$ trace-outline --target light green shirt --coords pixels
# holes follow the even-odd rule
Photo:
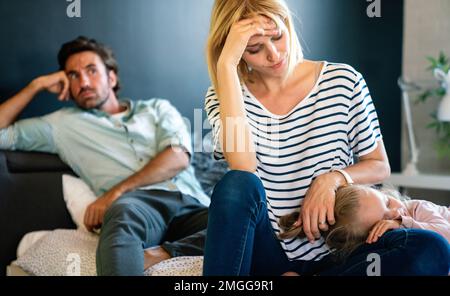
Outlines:
[[[96,110],[85,111],[76,107],[64,108],[45,116],[18,121],[9,127],[0,130],[0,149],[49,152],[58,154],[62,160],[70,166],[94,191],[99,196],[144,167],[147,163],[166,148],[172,145],[184,147],[192,156],[192,149],[189,131],[180,114],[167,100],[159,99],[138,101],[127,101],[128,107],[128,112],[112,116],[104,112]],[[199,183],[195,177],[193,167],[189,167],[170,180],[140,188],[144,189],[160,189],[170,191],[179,191],[197,198],[203,205],[209,205],[210,200],[203,191]]]

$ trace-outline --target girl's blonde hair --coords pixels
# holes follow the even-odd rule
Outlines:
[[[344,259],[359,246],[363,244],[367,238],[368,234],[368,230],[362,227],[357,214],[360,207],[359,201],[361,194],[366,194],[370,187],[362,185],[352,185],[339,188],[336,193],[334,212],[336,224],[330,225],[327,232],[321,232],[326,242],[338,259]],[[298,220],[299,212],[295,212],[288,215],[280,217],[279,224],[283,232],[278,236],[282,239],[292,238],[297,236],[302,237],[306,237],[301,227],[295,227],[291,226]]]
[[[289,44],[290,54],[288,58],[288,73],[292,73],[295,67],[303,58],[302,49],[293,24],[292,15],[285,1],[283,0],[215,0],[212,12],[210,28],[206,51],[209,74],[214,87],[217,88],[217,63],[228,35],[233,24],[243,19],[253,17],[257,15],[263,15],[268,17],[278,24],[280,20],[285,24],[290,36]],[[249,75],[249,71],[245,62],[241,60],[238,66],[238,72],[241,82],[248,80]]]

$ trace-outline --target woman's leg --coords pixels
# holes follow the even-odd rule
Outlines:
[[[252,273],[267,273],[266,267],[270,265],[260,263],[277,262],[282,263],[284,253],[275,238],[267,216],[265,190],[259,178],[253,174],[241,171],[229,171],[216,186],[213,193],[210,207],[206,240],[204,264],[204,275],[248,275]],[[270,251],[263,252],[274,247],[276,254]],[[255,254],[257,260],[252,260]]]
[[[444,276],[448,275],[450,266],[450,247],[447,241],[440,235],[432,231],[415,229],[398,229],[386,233],[374,244],[366,244],[360,247],[347,259],[345,263],[329,268],[319,274],[324,275],[358,275],[362,276],[371,275],[440,275]]]

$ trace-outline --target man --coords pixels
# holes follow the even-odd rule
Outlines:
[[[202,191],[190,165],[191,142],[187,128],[177,110],[167,100],[155,99],[144,101],[118,101],[117,92],[120,88],[117,63],[110,49],[92,39],[80,37],[63,45],[58,54],[59,72],[37,78],[12,98],[0,105],[0,148],[57,153],[94,191],[100,197],[86,209],[84,220],[87,229],[92,230],[102,227],[97,252],[97,274],[102,275],[142,275],[144,270],[144,249],[157,245],[164,241],[174,241],[206,228],[208,198]],[[76,107],[64,108],[46,116],[14,122],[16,118],[38,93],[44,90],[57,94],[60,101],[74,100]],[[163,248],[147,250],[146,267],[170,256]],[[176,245],[172,250],[165,248],[173,255],[180,251]]]

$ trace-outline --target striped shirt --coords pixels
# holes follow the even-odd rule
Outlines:
[[[333,169],[342,169],[353,164],[354,157],[360,157],[375,150],[382,137],[375,108],[365,81],[361,74],[349,65],[324,62],[319,78],[310,93],[302,100],[287,115],[276,115],[267,110],[250,92],[244,83],[242,87],[246,115],[256,147],[257,165],[257,173],[265,188],[269,220],[276,234],[280,232],[277,221],[282,216],[299,210],[310,184],[316,177]],[[311,244],[307,239],[293,238],[279,242],[290,260],[319,260],[329,254],[330,250],[322,237]],[[206,92],[205,109],[213,131],[215,146],[214,155],[216,159],[224,159],[219,139],[220,125],[219,102],[213,87]]]

